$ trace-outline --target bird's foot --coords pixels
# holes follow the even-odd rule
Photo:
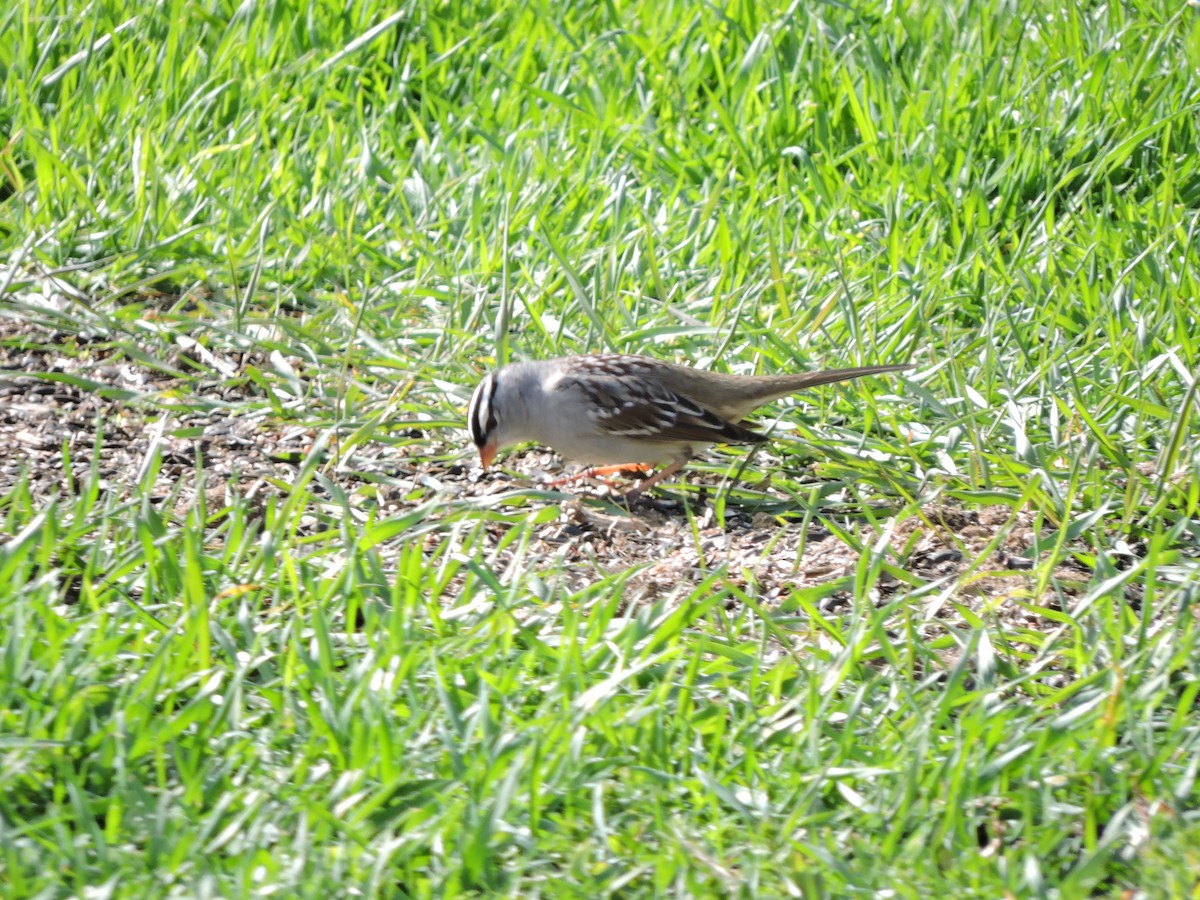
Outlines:
[[[686,463],[687,457],[681,459],[677,459],[656,473],[650,474],[623,495],[623,499],[631,504],[651,488],[680,471]],[[646,467],[641,467],[648,472]]]
[[[577,483],[582,480],[592,478],[596,479],[614,491],[618,489],[616,483],[604,476],[629,473],[637,473],[644,478],[650,476],[653,471],[652,467],[641,464],[625,464],[609,466],[590,467],[572,475],[562,477],[548,483],[546,487],[555,488]]]

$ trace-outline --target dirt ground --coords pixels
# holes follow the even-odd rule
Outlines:
[[[233,356],[217,359],[199,346],[180,346],[171,358],[138,358],[107,340],[93,341],[0,315],[0,498],[24,479],[36,507],[87,484],[94,466],[103,492],[123,501],[147,489],[161,510],[185,517],[202,485],[209,514],[224,508],[235,494],[261,502],[291,484],[320,430],[275,417],[254,382],[235,377],[252,359]],[[687,589],[719,569],[766,605],[782,603],[794,590],[844,582],[859,565],[859,553],[818,524],[742,510],[730,502],[720,522],[712,502],[718,482],[692,496],[694,523],[680,501],[655,495],[627,509],[603,499],[609,488],[589,481],[560,491],[547,491],[537,483],[564,471],[553,455],[536,449],[509,456],[505,470],[481,473],[464,431],[415,428],[401,446],[368,439],[346,456],[324,462],[322,472],[379,521],[441,498],[461,523],[464,508],[502,502],[504,511],[558,509],[539,518],[534,543],[523,552],[554,562],[573,591],[604,575],[635,568],[627,589],[637,596],[659,597]],[[1052,624],[1027,608],[1030,603],[1062,607],[1088,584],[1090,572],[1067,554],[1042,597],[1034,597],[1033,512],[986,505],[977,509],[931,507],[897,521],[885,538],[891,571],[883,571],[871,600],[882,604],[903,585],[930,587],[921,594],[921,620],[966,624],[956,604],[1015,628],[1047,629]],[[505,523],[492,522],[486,536],[498,550],[488,561],[502,577],[515,552],[500,545]],[[847,590],[819,592],[821,609],[836,609],[854,599]],[[432,530],[424,537],[431,547],[443,539],[458,540],[462,529]],[[204,356],[204,368],[223,377],[198,377],[188,360]],[[868,547],[880,539],[862,520],[859,532]],[[708,473],[690,472],[691,484],[703,484]],[[513,490],[528,489],[514,501]]]

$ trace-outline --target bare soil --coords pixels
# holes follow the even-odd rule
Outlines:
[[[80,490],[96,477],[102,494],[120,503],[146,495],[170,515],[185,517],[203,493],[208,516],[221,511],[235,495],[261,502],[269,495],[287,493],[319,430],[276,418],[253,382],[235,377],[197,377],[189,347],[164,360],[144,353],[140,361],[116,343],[50,331],[15,318],[0,319],[0,499],[23,483],[35,507]],[[555,569],[573,592],[617,571],[635,570],[628,584],[631,599],[681,594],[720,568],[727,580],[769,606],[785,602],[794,590],[838,584],[840,589],[818,593],[820,608],[831,611],[854,600],[850,589],[861,554],[816,523],[743,510],[731,504],[720,521],[711,502],[718,484],[687,495],[690,510],[669,490],[627,508],[612,500],[608,486],[585,482],[564,491],[545,491],[538,484],[563,473],[553,455],[535,450],[507,459],[505,471],[482,473],[470,453],[455,451],[466,435],[416,429],[399,446],[367,441],[342,458],[333,448],[321,471],[379,521],[441,498],[461,521],[464,505],[558,510],[536,527],[536,539],[520,559]],[[929,508],[899,521],[874,515],[891,526],[886,536],[859,522],[857,531],[867,547],[880,545],[886,565],[870,601],[885,604],[899,588],[927,586],[918,618],[930,626],[967,624],[962,611],[997,617],[1012,627],[1044,630],[1054,624],[1035,612],[1038,605],[1061,607],[1088,584],[1090,572],[1068,555],[1040,597],[1036,595],[1033,512],[988,505],[977,509]],[[487,562],[503,577],[516,551],[503,546],[504,522],[487,527],[496,552]],[[461,540],[461,529],[425,532],[428,544]],[[236,374],[249,360],[231,356],[220,361],[219,371]],[[703,483],[704,473],[690,472],[691,484]]]

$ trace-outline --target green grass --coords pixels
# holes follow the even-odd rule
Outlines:
[[[0,893],[14,897],[217,895],[872,896],[1194,896],[1200,881],[1198,573],[1200,509],[1196,374],[1200,369],[1200,13],[1184,3],[731,4],[375,4],[27,2],[0,10],[0,349],[91,416],[95,432],[54,432],[49,470],[11,443],[0,510]],[[638,351],[736,372],[911,360],[915,374],[824,391],[784,410],[783,441],[694,467],[709,486],[669,485],[687,505],[622,564],[611,535],[570,532],[552,491],[479,492],[456,466],[470,463],[461,418],[472,384],[499,361],[596,350]],[[747,557],[712,529],[750,515],[770,539]],[[850,564],[820,575],[804,555],[821,531],[837,537]],[[942,576],[924,564],[932,542],[962,555]],[[232,469],[216,422],[248,438]],[[665,574],[655,565],[679,552],[689,565]]]

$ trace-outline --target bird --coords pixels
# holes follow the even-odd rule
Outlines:
[[[467,412],[467,428],[485,470],[493,463],[498,451],[529,441],[551,448],[567,459],[587,465],[606,467],[585,474],[664,466],[624,494],[630,501],[681,470],[692,457],[715,443],[758,443],[768,437],[746,426],[742,419],[759,406],[809,387],[910,369],[912,365],[893,364],[776,375],[743,375],[712,372],[641,355],[591,354],[510,363],[487,374],[474,390]]]

